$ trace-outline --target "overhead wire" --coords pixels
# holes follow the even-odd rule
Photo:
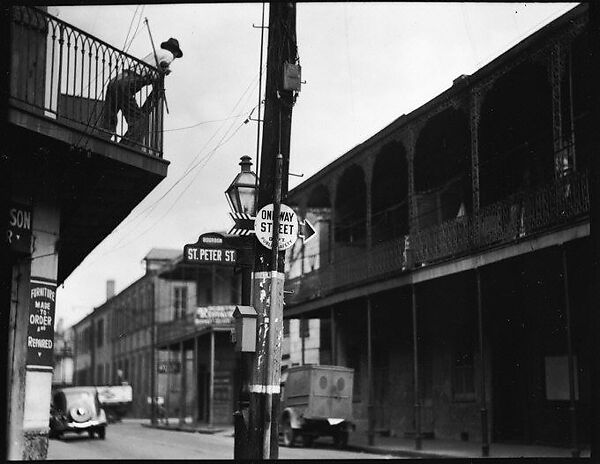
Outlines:
[[[136,7],[130,22],[129,26],[123,45],[122,49],[125,50],[133,24],[134,21],[140,7],[139,5],[136,5]]]
[[[138,21],[134,32],[129,42],[129,43],[124,49],[125,52],[128,52],[134,40],[138,33],[142,18],[145,7],[145,5],[143,5],[140,11]]]

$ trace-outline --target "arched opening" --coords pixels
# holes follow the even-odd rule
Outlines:
[[[336,248],[336,254],[348,252],[350,248],[364,248],[366,244],[366,186],[364,174],[362,168],[356,165],[352,165],[345,170],[338,183],[336,192],[335,217],[334,233]]]
[[[393,142],[383,147],[376,158],[373,169],[371,196],[372,205],[371,212],[372,240],[374,245],[380,242],[402,237],[408,234],[409,230],[408,205],[408,170],[405,150],[401,144]]]
[[[471,210],[472,198],[471,189],[470,142],[470,132],[467,116],[463,111],[452,108],[448,108],[429,119],[420,133],[415,147],[414,174],[415,189],[417,198],[417,225],[421,229],[464,215]]]
[[[547,182],[553,178],[554,166],[554,156],[552,126],[552,95],[546,68],[541,65],[525,62],[497,80],[486,96],[482,105],[479,133],[479,162],[480,200],[482,206],[499,201],[519,191],[533,188]]]

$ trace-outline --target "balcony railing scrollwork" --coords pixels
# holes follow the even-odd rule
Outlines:
[[[151,83],[160,84],[160,77],[156,68],[35,7],[15,6],[12,10],[11,18],[12,58],[10,95],[12,104],[31,112],[78,129],[85,136],[93,135],[117,143],[125,144],[142,152],[162,158],[163,98]],[[125,72],[143,76],[149,84],[144,87],[133,97],[141,110],[134,121],[128,121],[115,105],[111,108],[107,98],[107,86],[114,78]],[[112,113],[116,116],[116,121],[107,116]]]
[[[286,290],[293,292],[286,295],[286,304],[293,305],[329,295],[337,291],[359,285],[391,275],[479,252],[498,246],[519,241],[585,219],[589,211],[588,172],[581,172],[562,177],[533,190],[519,192],[501,201],[481,208],[477,214],[465,215],[412,233],[403,240],[395,239],[378,245],[369,250],[363,249],[345,253],[341,250],[335,250],[336,261],[298,277],[286,281]]]

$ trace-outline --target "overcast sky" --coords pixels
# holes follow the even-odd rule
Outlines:
[[[153,50],[143,20],[147,16],[155,44],[172,37],[178,38],[184,57],[171,65],[172,73],[166,80],[166,91],[170,113],[165,117],[164,156],[171,162],[167,178],[84,260],[58,290],[56,319],[72,325],[105,301],[105,280],[116,279],[116,291],[121,291],[144,274],[143,259],[152,247],[183,249],[185,243],[194,243],[203,232],[229,230],[232,224],[224,192],[237,172],[240,155],[256,155],[256,122],[243,123],[258,102],[258,80],[260,45],[260,28],[262,3],[244,4],[201,4],[49,7],[50,13],[121,49],[140,23],[128,52],[140,59]],[[290,172],[304,175],[304,180],[402,115],[414,110],[448,88],[459,74],[470,74],[547,23],[574,7],[573,3],[522,4],[512,3],[301,3],[297,5],[297,41],[304,85],[292,113]],[[181,176],[193,162],[197,167],[181,181]],[[290,177],[290,189],[303,179]],[[265,23],[268,19],[268,3],[265,9]],[[177,186],[162,197],[178,180]]]

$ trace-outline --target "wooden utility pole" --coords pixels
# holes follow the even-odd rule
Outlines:
[[[588,333],[591,357],[590,375],[591,383],[591,409],[590,414],[591,434],[590,438],[591,448],[591,457],[594,462],[600,462],[600,364],[594,354],[600,350],[600,340],[598,336],[600,329],[600,160],[598,154],[594,153],[590,158],[589,194],[590,198],[590,236],[592,256],[592,282],[590,294],[590,320],[588,326]],[[589,11],[589,40],[588,44],[591,52],[592,82],[597,83],[600,76],[600,18],[600,5],[590,1],[588,5]],[[600,90],[597,84],[591,86],[592,90],[592,121],[600,121]],[[594,146],[598,146],[600,142],[600,134],[599,130],[593,130]]]
[[[257,332],[256,349],[249,389],[249,459],[278,459],[278,419],[280,408],[281,344],[283,337],[283,292],[285,252],[277,252],[280,204],[286,199],[288,187],[289,157],[292,109],[296,93],[284,86],[284,72],[286,62],[295,66],[297,59],[296,32],[296,4],[272,2],[269,8],[269,32],[265,97],[265,107],[261,159],[259,175],[259,189],[257,210],[273,202],[273,251],[257,243],[253,280],[253,305],[257,313]]]

